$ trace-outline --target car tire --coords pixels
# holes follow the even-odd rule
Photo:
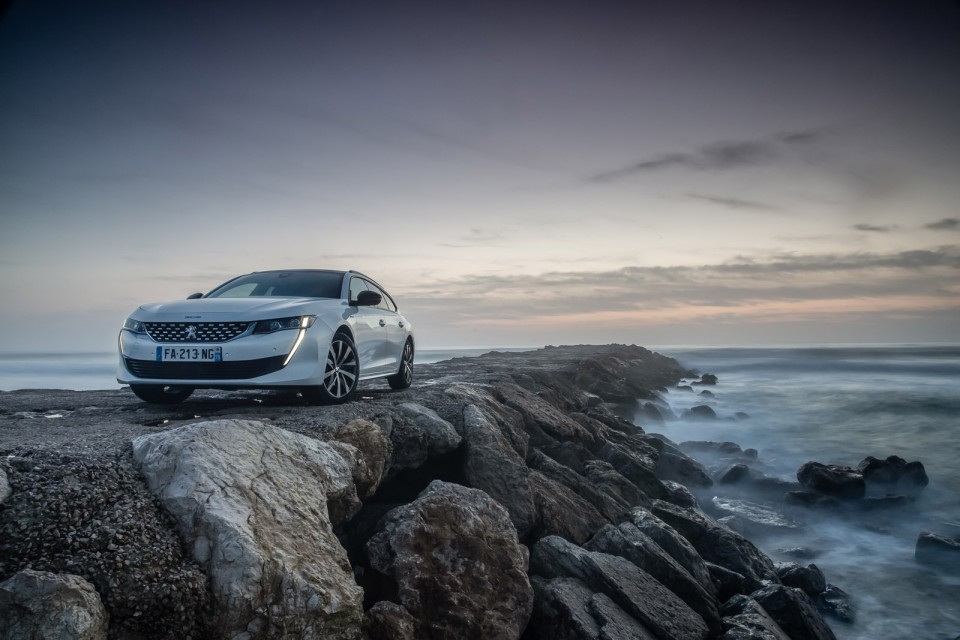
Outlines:
[[[322,384],[302,390],[302,395],[311,402],[326,405],[346,403],[355,395],[358,386],[360,373],[359,361],[354,341],[350,335],[344,332],[340,332],[335,335],[330,344],[327,354]]]
[[[387,378],[387,382],[392,389],[397,390],[407,389],[411,386],[413,379],[413,371],[414,349],[412,340],[408,339],[405,345],[402,353],[400,366],[397,373]]]
[[[164,385],[149,385],[131,384],[130,387],[134,394],[143,401],[154,404],[162,404],[167,405],[180,403],[190,396],[194,392],[194,388]]]

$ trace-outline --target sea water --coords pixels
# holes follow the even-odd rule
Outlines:
[[[719,376],[717,386],[693,386],[693,391],[673,389],[664,396],[676,418],[657,426],[640,416],[636,421],[648,431],[659,432],[678,443],[691,440],[731,441],[760,452],[754,469],[787,480],[796,480],[796,471],[807,460],[853,467],[869,455],[882,459],[892,455],[924,464],[930,483],[914,504],[867,513],[852,509],[832,510],[791,508],[764,495],[756,498],[801,519],[806,526],[799,532],[753,538],[760,548],[777,560],[795,560],[783,551],[802,546],[817,555],[812,561],[825,573],[828,581],[850,594],[857,612],[853,625],[827,619],[841,640],[891,638],[952,640],[960,635],[960,574],[919,564],[914,559],[916,538],[924,530],[953,538],[960,535],[960,347],[953,345],[800,348],[665,348],[656,350],[677,359],[683,366]],[[703,403],[712,407],[720,419],[703,421],[682,420],[683,411]],[[710,501],[710,490],[700,494],[701,502]]]

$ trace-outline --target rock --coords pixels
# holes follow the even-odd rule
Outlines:
[[[694,494],[682,484],[670,480],[666,480],[662,482],[667,492],[667,494],[664,499],[681,507],[699,509],[699,502]],[[650,506],[642,504],[638,506]]]
[[[106,640],[109,619],[100,597],[93,585],[79,576],[36,571],[27,569],[19,572],[0,584],[0,638],[7,640],[29,640],[47,638],[61,638],[75,640]]]
[[[9,484],[5,471],[0,467],[0,504],[6,501],[7,498],[12,494],[12,490]]]
[[[283,633],[330,638],[356,638],[361,628],[363,591],[356,585],[347,557],[332,530],[333,512],[345,517],[360,507],[354,484],[354,459],[345,458],[340,451],[357,449],[344,443],[326,443],[257,421],[221,420],[200,423],[136,438],[132,455],[147,483],[176,523],[183,542],[210,577],[217,635],[227,637],[249,632],[249,638],[271,638]]]
[[[702,391],[698,394],[703,397],[707,397],[711,398],[716,396],[714,393],[708,390],[700,390]]]
[[[943,568],[955,572],[960,571],[960,540],[954,540],[928,532],[922,532],[918,537],[915,549],[915,558],[917,562]]]
[[[725,631],[723,635],[719,636],[718,640],[792,640],[761,605],[755,600],[745,595],[737,595],[725,602],[721,610],[723,617],[722,623]]]
[[[737,463],[730,466],[720,474],[720,476],[718,480],[719,484],[735,484],[750,479],[750,468],[745,464],[741,463]]]
[[[631,505],[627,504],[618,496],[609,494],[599,488],[582,475],[571,468],[551,458],[536,448],[532,448],[528,457],[527,463],[530,469],[540,472],[544,476],[570,490],[595,508],[603,517],[612,522],[617,522]]]
[[[470,486],[484,491],[507,509],[519,535],[524,538],[537,524],[538,516],[529,479],[530,471],[524,461],[513,448],[495,421],[490,418],[487,412],[472,404],[463,408],[464,438],[466,442],[465,477]]]
[[[860,462],[857,468],[862,474],[868,489],[887,494],[899,494],[911,496],[916,496],[930,483],[922,462],[916,461],[908,463],[903,459],[896,456],[890,456],[884,460],[879,460],[871,455]]]
[[[782,585],[772,585],[750,594],[770,615],[790,638],[802,638],[812,640],[836,640],[834,633],[822,618],[813,601],[802,590]]]
[[[727,441],[723,442],[705,441],[685,441],[678,444],[679,448],[688,453],[704,453],[721,456],[732,457],[740,457],[744,455],[742,448],[736,443]]]
[[[634,508],[629,515],[630,522],[653,541],[690,574],[697,583],[709,590],[709,586],[712,582],[711,572],[704,561],[687,539],[668,524],[646,509],[640,508]]]
[[[816,599],[827,587],[825,576],[819,568],[814,564],[803,566],[795,562],[779,562],[775,564],[778,577],[784,585],[801,589],[812,598]]]
[[[437,638],[463,637],[518,638],[527,624],[533,607],[533,591],[527,576],[528,551],[518,541],[517,532],[507,511],[483,491],[437,480],[432,482],[414,502],[394,509],[383,520],[382,529],[369,540],[367,548],[371,568],[395,582],[398,601],[417,622],[421,636]]]
[[[587,541],[594,532],[604,525],[611,523],[592,504],[560,484],[538,472],[530,472],[529,482],[537,515],[537,525],[530,537],[536,539],[546,536],[559,536],[579,544]]]
[[[372,496],[378,488],[391,453],[390,443],[377,425],[366,420],[355,419],[340,427],[336,433],[335,440],[352,446],[358,456],[354,456],[353,477],[358,496],[361,500]],[[348,456],[354,453],[347,449],[340,449],[341,455]]]
[[[744,537],[721,525],[705,514],[692,510],[686,510],[663,501],[655,501],[651,512],[672,526],[691,543],[703,559],[741,574],[746,577],[757,581],[770,580],[776,582],[778,578],[772,561]]]
[[[737,516],[745,521],[747,532],[794,531],[802,529],[803,525],[799,521],[768,506],[750,501],[728,498],[715,497],[710,502],[720,513]]]
[[[816,601],[817,608],[826,615],[829,615],[844,623],[853,623],[855,620],[855,611],[850,595],[838,587],[828,584],[826,589],[817,596]]]
[[[701,376],[699,381],[695,381],[694,384],[707,385],[716,385],[718,381],[717,375],[706,373]]]
[[[709,562],[705,564],[709,570],[711,576],[717,592],[719,601],[724,602],[733,596],[748,594],[762,588],[763,583],[753,578],[749,578],[739,573]]]
[[[789,548],[781,548],[776,550],[778,554],[802,560],[807,560],[814,559],[820,556],[820,552],[814,550],[806,547],[791,547]]]
[[[572,578],[556,578],[548,580],[534,575],[531,580],[536,596],[533,616],[524,636],[537,640],[655,640],[655,636],[604,594],[597,594],[580,580]]]
[[[618,556],[628,560],[641,569],[645,571],[679,597],[703,618],[713,633],[720,633],[720,617],[717,609],[716,598],[712,583],[701,585],[678,563],[655,542],[631,523],[623,523],[618,526],[608,525],[600,529],[592,539],[583,547],[588,550]]]
[[[784,499],[785,503],[819,509],[834,509],[839,508],[842,504],[839,499],[835,497],[814,492],[804,491],[789,491],[784,494]]]
[[[714,409],[708,405],[696,405],[683,412],[682,418],[686,420],[717,420],[717,415]]]
[[[582,443],[589,448],[593,448],[597,443],[589,431],[564,413],[535,394],[517,385],[498,385],[493,392],[494,397],[503,404],[519,413],[522,417],[525,428],[530,437],[530,442],[535,446],[541,446],[551,441],[566,441],[570,440]]]
[[[658,639],[694,640],[708,638],[710,631],[703,619],[679,598],[647,573],[624,558],[585,550],[556,536],[549,536],[538,541],[531,554],[531,573],[547,578],[577,578],[595,592],[604,594],[645,627]]]
[[[585,476],[592,484],[605,494],[611,497],[624,507],[620,513],[625,513],[630,507],[650,504],[650,500],[645,494],[626,478],[614,469],[611,464],[600,460],[588,461],[584,466]]]
[[[453,425],[432,410],[417,403],[408,402],[399,404],[389,436],[392,449],[386,476],[391,477],[402,470],[419,468],[430,458],[440,456],[460,446],[462,438]]]
[[[698,462],[686,455],[680,448],[663,436],[656,434],[648,434],[648,441],[655,441],[659,443],[660,449],[655,471],[658,478],[662,480],[671,480],[689,487],[711,487],[714,483],[707,470]]]
[[[363,623],[363,630],[369,640],[415,640],[417,629],[416,621],[413,617],[403,606],[387,601],[379,601],[365,613]]]
[[[865,495],[866,487],[863,475],[858,471],[850,468],[833,465],[826,465],[812,461],[803,464],[797,471],[797,479],[805,488],[842,499],[859,499]]]
[[[598,458],[611,464],[614,469],[629,480],[650,500],[665,497],[667,492],[655,471],[659,453],[640,440],[631,439],[622,443],[607,442],[597,453]]]

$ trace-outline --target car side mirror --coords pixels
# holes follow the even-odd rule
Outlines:
[[[382,296],[378,293],[368,290],[364,290],[358,294],[355,304],[358,306],[376,306],[380,304],[382,300]]]
[[[186,299],[190,300],[194,299],[198,299],[203,297],[202,293],[197,292],[197,293],[190,294]]]

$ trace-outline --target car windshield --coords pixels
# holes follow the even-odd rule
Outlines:
[[[272,271],[255,273],[239,277],[224,284],[207,294],[207,298],[283,297],[340,298],[343,273],[328,271]]]

